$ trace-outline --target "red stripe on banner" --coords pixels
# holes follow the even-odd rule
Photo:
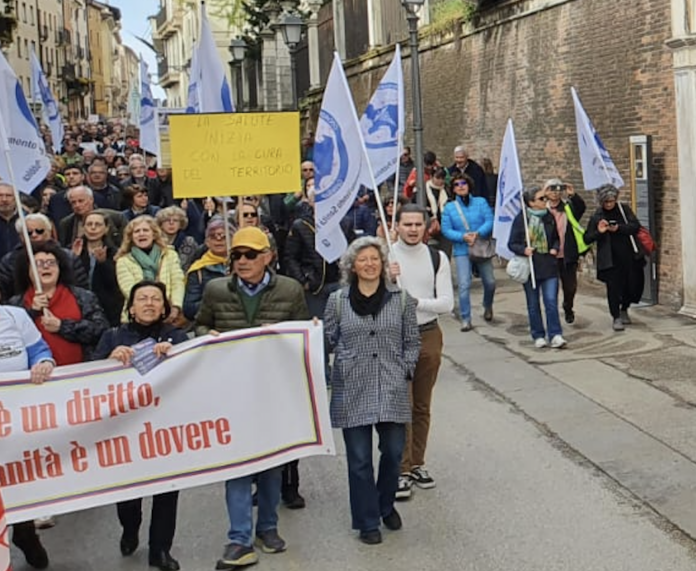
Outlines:
[[[8,528],[6,524],[5,511],[2,499],[2,495],[0,493],[0,571],[11,571],[10,558],[9,539]]]

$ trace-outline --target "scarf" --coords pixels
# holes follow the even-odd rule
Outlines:
[[[562,201],[555,207],[548,205],[548,208],[554,217],[559,235],[560,245],[557,257],[560,258],[564,258],[564,252],[565,240],[568,223],[568,218],[565,211],[565,203]]]
[[[224,256],[220,256],[213,254],[209,249],[197,260],[193,262],[188,271],[187,275],[197,271],[206,267],[218,265],[225,266],[227,260]]]
[[[157,321],[147,325],[136,323],[138,322],[133,321],[127,324],[127,326],[131,331],[135,332],[138,337],[138,342],[146,339],[151,338],[158,342],[161,338],[161,332],[165,324],[164,319],[160,319]]]
[[[131,253],[132,256],[142,269],[143,273],[143,279],[148,280],[156,280],[159,272],[162,253],[161,249],[157,244],[153,244],[149,252],[143,250],[136,246],[132,246]]]
[[[448,201],[448,196],[444,187],[440,188],[434,187],[429,180],[426,184],[426,196],[431,213],[432,216],[439,219],[444,208]]]
[[[386,286],[383,278],[382,278],[376,291],[370,296],[366,296],[359,291],[357,280],[349,287],[349,299],[352,310],[358,315],[363,317],[370,315],[374,318],[380,310],[386,291]]]
[[[34,323],[49,347],[58,366],[75,364],[83,362],[83,352],[81,344],[68,341],[58,333],[47,332],[42,322],[42,314],[38,314],[34,319]],[[78,321],[82,319],[82,314],[76,298],[68,288],[62,285],[57,285],[54,295],[50,298],[48,308],[57,318]],[[24,295],[24,303],[27,308],[31,307],[35,294],[35,290],[32,285]]]
[[[529,208],[527,209],[528,217],[528,225],[530,242],[530,246],[539,254],[547,254],[549,251],[548,243],[544,225],[543,218],[548,212],[547,208],[538,210]]]

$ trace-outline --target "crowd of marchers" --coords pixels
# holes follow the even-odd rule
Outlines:
[[[129,367],[136,343],[153,338],[155,354],[165,357],[172,346],[194,335],[212,335],[291,320],[322,319],[326,336],[325,361],[332,425],[342,431],[346,450],[352,527],[365,544],[382,543],[382,529],[396,531],[403,525],[394,501],[408,499],[415,490],[435,488],[435,478],[426,466],[431,400],[441,361],[443,338],[438,317],[452,313],[455,303],[450,262],[455,264],[461,332],[472,331],[474,320],[469,290],[474,276],[483,282],[482,318],[494,322],[495,277],[489,243],[493,228],[496,180],[490,160],[479,166],[461,146],[454,149],[454,164],[444,168],[433,153],[425,153],[426,185],[419,190],[409,148],[402,154],[398,175],[376,191],[362,187],[341,226],[350,246],[338,262],[327,263],[315,250],[313,141],[310,133],[302,142],[301,189],[298,193],[242,196],[234,198],[175,199],[170,169],[159,167],[117,121],[71,127],[45,181],[17,205],[12,186],[0,180],[0,372],[29,370],[34,384],[49,379],[55,367],[111,357]],[[558,290],[561,283],[565,323],[573,323],[579,257],[596,241],[599,279],[605,282],[614,330],[629,324],[628,307],[642,293],[642,264],[632,250],[639,223],[613,187],[603,187],[586,231],[578,224],[587,206],[571,185],[553,178],[543,186],[524,191],[524,211],[512,222],[509,250],[531,262],[534,277],[524,280],[531,336],[537,348],[565,346],[558,308]],[[257,563],[259,552],[282,553],[287,547],[279,532],[278,506],[303,509],[298,461],[225,483],[229,541],[215,568],[226,569]],[[153,498],[148,544],[150,565],[165,570],[180,569],[172,553],[176,524],[178,491]],[[56,525],[54,517],[14,524],[12,540],[32,567],[44,569],[50,560],[37,531]],[[118,503],[117,515],[123,530],[118,545],[123,556],[131,556],[140,545],[141,499]],[[380,459],[376,475],[373,463],[373,431],[378,434]],[[376,200],[382,199],[388,217],[381,224]],[[29,265],[28,247],[33,251],[37,272]],[[423,191],[425,208],[415,204]],[[547,318],[542,319],[540,292]]]

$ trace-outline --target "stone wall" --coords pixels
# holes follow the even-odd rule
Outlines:
[[[514,120],[520,160],[525,184],[539,183],[552,176],[559,176],[582,188],[582,183],[570,86],[574,87],[628,184],[630,177],[628,136],[647,133],[653,136],[657,237],[660,246],[659,273],[660,303],[679,306],[682,289],[675,102],[671,55],[664,45],[670,37],[670,4],[664,0],[510,0],[478,14],[474,23],[448,31],[421,35],[421,63],[425,145],[449,165],[453,146],[464,144],[473,158],[491,157],[496,165],[508,116]],[[393,45],[345,63],[358,112],[361,113],[393,55]],[[314,93],[307,99],[309,122],[315,122],[321,102],[321,93]],[[404,44],[408,123],[410,126],[410,60]]]

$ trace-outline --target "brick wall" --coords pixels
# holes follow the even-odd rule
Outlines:
[[[514,120],[520,160],[525,184],[540,183],[552,176],[561,176],[581,188],[581,176],[570,87],[574,86],[627,183],[630,179],[628,136],[643,133],[652,135],[657,231],[660,246],[659,275],[661,304],[679,305],[681,296],[681,263],[675,104],[671,54],[663,44],[670,36],[670,4],[664,0],[507,0],[500,7],[480,12],[472,29],[421,37],[421,69],[426,146],[449,164],[453,147],[463,143],[473,158],[491,157],[496,165],[508,116]],[[359,113],[361,113],[392,56],[391,47],[347,63],[346,69]],[[407,99],[407,122],[410,126],[410,62],[407,49],[404,65]],[[314,121],[322,98],[319,94],[310,100],[310,116]]]

